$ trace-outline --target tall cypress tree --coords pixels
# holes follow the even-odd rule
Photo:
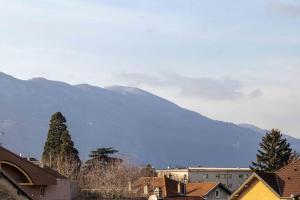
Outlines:
[[[252,162],[252,164],[251,169],[255,171],[262,172],[274,172],[288,164],[292,153],[292,148],[291,150],[290,145],[285,138],[283,138],[281,133],[280,130],[276,129],[272,129],[271,131],[267,131],[265,136],[262,139],[262,140],[259,145],[260,147],[256,156],[257,160],[256,162]]]
[[[44,146],[44,151],[42,157],[43,163],[47,165],[51,168],[58,171],[63,171],[62,167],[67,168],[67,164],[72,166],[72,170],[75,174],[79,170],[81,162],[79,156],[78,150],[74,147],[74,143],[71,138],[66,123],[66,118],[59,112],[57,112],[52,115],[50,122],[47,139]]]

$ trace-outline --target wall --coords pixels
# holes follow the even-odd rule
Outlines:
[[[254,182],[249,185],[247,189],[243,191],[237,199],[238,200],[256,200],[254,199],[261,200],[280,200],[265,184],[260,181],[256,179]]]
[[[219,187],[209,193],[209,195],[207,195],[205,199],[208,200],[227,200],[230,196],[223,188]],[[215,193],[216,190],[220,191],[219,192],[219,198],[216,198]]]
[[[170,173],[171,175],[172,173],[172,179],[178,180],[179,181],[183,181],[184,176],[188,177],[188,182],[194,183],[201,182],[220,182],[227,186],[231,191],[233,191],[237,189],[252,173],[249,169],[249,171],[243,170],[213,170],[199,169],[201,170],[195,169],[174,169],[166,170],[168,169],[164,170],[157,170],[158,176],[161,177],[165,174],[168,178]],[[225,178],[221,177],[219,178],[215,177],[219,174],[231,174],[232,177]],[[243,174],[243,178],[238,177],[241,174]],[[208,178],[204,178],[207,174]]]
[[[35,200],[72,200],[77,198],[77,194],[78,190],[77,186],[77,182],[65,179],[58,179],[57,181],[57,185],[53,185],[44,187],[44,194],[43,198],[40,194],[41,190],[41,186],[23,186],[24,190],[26,190],[34,199]]]
[[[30,200],[27,197],[21,194],[18,194],[18,189],[13,186],[9,181],[2,177],[0,177],[0,199],[7,199],[24,200]]]
[[[169,177],[170,173],[172,175],[172,179],[179,181],[183,181],[184,177],[186,176],[188,179],[188,171],[187,169],[185,170],[157,170],[158,176],[158,177],[162,177],[165,176]]]
[[[250,177],[251,172],[237,171],[193,171],[189,172],[189,182],[220,182],[225,185],[232,191],[236,190],[248,177],[249,175]],[[220,175],[226,174],[228,176],[218,178],[217,175],[221,174]],[[238,177],[240,176],[238,175],[243,174],[243,178]],[[207,178],[204,177],[207,176]]]

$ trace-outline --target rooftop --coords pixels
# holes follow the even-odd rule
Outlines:
[[[186,168],[171,168],[161,169],[157,169],[157,171],[242,171],[251,172],[251,169],[249,168],[224,168],[208,167],[188,167]]]

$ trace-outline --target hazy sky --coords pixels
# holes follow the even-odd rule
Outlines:
[[[71,83],[87,83],[100,86],[115,85],[124,85],[140,87],[177,103],[182,106],[199,112],[211,118],[238,123],[251,123],[264,128],[279,128],[288,133],[300,137],[300,0],[153,0],[21,0],[0,0],[0,71],[4,72],[19,78],[26,79],[39,76]]]

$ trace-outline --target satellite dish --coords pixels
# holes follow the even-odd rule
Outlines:
[[[156,195],[152,195],[147,199],[150,200],[158,200]]]

